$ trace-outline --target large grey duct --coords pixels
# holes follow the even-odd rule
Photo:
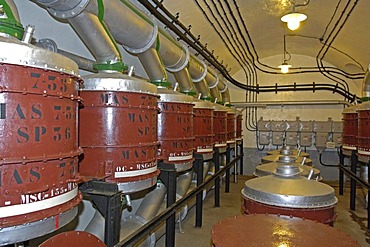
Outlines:
[[[230,95],[229,90],[226,84],[226,80],[224,78],[220,73],[219,76],[219,83],[217,85],[218,89],[222,96],[222,102],[223,104],[227,104],[230,103]]]
[[[82,57],[72,53],[59,49],[55,41],[51,39],[46,38],[44,39],[40,39],[34,44],[38,47],[46,49],[51,51],[56,52],[71,59],[72,60],[77,63],[78,67],[83,70],[85,70],[91,72],[97,72],[94,68],[95,61]]]
[[[370,68],[370,63],[369,65],[365,75],[363,83],[363,88],[362,97],[370,97],[370,72],[369,74]]]
[[[203,64],[197,59],[188,59],[189,55],[188,49],[175,40],[161,28],[158,28],[156,22],[149,17],[142,11],[126,0],[102,0],[104,7],[104,20],[114,38],[118,43],[123,45],[125,49],[131,53],[138,55],[143,64],[144,67],[151,78],[166,79],[163,72],[156,74],[161,68],[153,68],[150,66],[158,66],[162,63],[157,62],[153,64],[149,60],[159,60],[153,56],[157,51],[166,69],[175,75],[176,79],[180,85],[181,92],[192,93],[193,91],[191,82],[186,74],[188,69],[193,80],[198,84],[206,84],[197,86],[197,91],[202,93],[202,98],[210,98],[210,93],[205,81],[195,74],[200,67],[202,71]],[[97,2],[85,0],[33,0],[43,5],[49,7],[49,12],[58,17],[77,15],[83,11],[88,12],[94,15],[99,15],[99,10]],[[140,57],[144,53],[150,50],[151,56],[148,60]],[[215,88],[213,91],[216,96],[217,93]]]
[[[144,225],[158,214],[159,209],[160,209],[166,193],[166,189],[164,185],[160,183],[158,183],[156,188],[152,191],[146,194],[138,209],[135,214],[124,218],[121,221],[120,240],[122,240],[138,229]],[[154,233],[142,242],[140,246],[153,246],[155,241]]]
[[[84,9],[90,1],[88,0],[35,0],[33,1],[45,7],[48,7],[48,11],[55,16],[59,18],[68,20],[71,25],[95,58],[99,64],[113,64],[121,61],[121,57],[119,51],[104,24],[103,21],[99,20],[98,15],[83,11]]]

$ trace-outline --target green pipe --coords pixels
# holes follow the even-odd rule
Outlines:
[[[4,0],[0,0],[0,11],[0,32],[5,33],[17,38],[17,39],[21,40],[24,32],[24,29],[22,25],[15,17],[10,7],[6,1]]]

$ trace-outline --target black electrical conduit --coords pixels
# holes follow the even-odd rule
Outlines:
[[[239,18],[241,21],[245,32],[256,56],[256,61],[261,65],[267,68],[275,70],[279,70],[277,68],[269,66],[260,62],[259,57],[248,31],[248,30],[239,9],[240,9],[238,5],[235,0],[233,0],[234,5],[237,11]],[[362,79],[362,77],[360,78],[352,78],[352,74],[348,74],[348,73],[344,71],[334,67],[325,67],[328,68],[332,69],[335,71],[328,70],[327,68],[327,70],[332,72],[333,73],[339,73],[349,79]],[[233,17],[238,29],[240,34],[242,34],[242,33],[235,17],[233,13],[233,11],[228,3],[228,2],[225,3],[229,6],[229,11],[232,16]],[[290,72],[290,74],[302,73],[319,72],[320,72],[318,69],[310,71]],[[266,71],[259,67],[254,63],[255,66],[260,70],[266,73],[274,73],[272,72]],[[252,54],[247,43],[244,38],[243,34],[242,37],[249,52]],[[291,70],[293,71],[296,69],[294,68]],[[300,68],[304,68],[306,67],[302,67]],[[338,71],[340,72],[335,72]]]
[[[318,67],[322,69],[324,73],[322,74],[331,80],[338,81],[338,80],[345,81],[335,75],[333,75],[330,71],[326,71],[322,61],[327,53],[332,44],[333,43],[345,24],[358,3],[358,0],[354,2],[354,3],[351,9],[350,9],[341,25],[334,35],[334,32],[337,27],[342,20],[346,10],[349,6],[351,0],[349,0],[346,5],[340,16],[338,20],[335,24],[332,30],[327,38],[323,44],[323,45],[316,57],[316,60]],[[341,2],[339,1],[338,5]],[[330,37],[331,41],[329,42]],[[330,36],[335,35],[332,37]]]
[[[152,5],[148,1],[144,0],[137,0],[145,7],[159,20],[169,28],[177,35],[200,54],[218,70],[223,74],[226,79],[236,86],[242,88],[246,90],[255,91],[259,93],[262,92],[293,91],[288,89],[283,90],[279,89],[274,90],[262,89],[262,87],[254,86],[247,86],[244,84],[239,82],[232,77],[225,68],[225,67],[221,65],[209,51],[198,41],[194,42],[187,37],[187,33],[183,33],[172,23],[179,23],[179,21],[175,18],[176,21],[170,21],[166,18]],[[326,87],[320,88],[312,88],[301,89],[300,91],[322,90],[326,90],[340,93],[342,95],[346,98],[353,101],[357,98],[352,94],[348,93],[348,95],[345,93],[339,91],[337,85],[332,85],[328,84]],[[155,0],[151,1],[158,2],[161,6],[162,4]],[[295,73],[304,73],[302,71]],[[279,72],[275,74],[280,74]]]
[[[210,59],[211,57],[219,66],[224,67],[217,60],[213,55],[214,54],[210,52],[199,42],[199,38],[195,38],[193,34],[190,31],[190,29],[185,28],[185,26],[164,7],[162,3],[156,0],[152,0],[156,6],[155,8],[147,2],[143,3],[143,0],[138,0],[147,8],[149,4],[154,10],[153,11],[149,9],[151,13],[159,19],[160,13],[155,9],[160,8],[162,12],[166,14],[172,21],[171,24],[175,23],[183,29],[185,36],[187,35],[191,37],[190,44],[188,39],[183,39],[180,34],[184,34],[181,32],[177,33],[178,29],[173,25],[167,25],[173,31],[190,46],[197,50],[197,46],[198,46],[207,53],[209,57],[205,57],[212,65],[219,69],[222,74],[226,77],[226,75],[222,69],[212,63]],[[269,66],[260,62],[258,55],[255,49],[254,45],[249,36],[248,30],[246,28],[244,21],[241,16],[239,9],[239,7],[234,0],[234,3],[238,11],[239,17],[241,20],[254,50],[257,56],[257,60],[261,65],[269,67]],[[357,76],[362,74],[349,74],[341,70],[340,71],[345,74],[345,76],[350,79],[361,79],[364,77],[350,77],[353,75]],[[308,73],[315,72],[321,72],[317,69],[309,71],[304,71],[290,72],[290,74]],[[280,72],[274,72],[262,70],[253,62],[254,65],[263,72],[275,74],[280,74]],[[291,70],[302,69],[306,67],[300,67],[298,68],[294,68]],[[332,67],[326,67],[338,70],[338,68]],[[271,69],[278,70],[277,68],[270,67]],[[332,73],[338,73],[340,72],[332,71]],[[249,49],[247,50],[251,53]],[[203,53],[200,54],[204,56]],[[232,83],[235,85],[237,84]]]
[[[169,207],[154,218],[148,222],[142,227],[134,232],[122,241],[115,245],[115,247],[127,246],[131,246],[144,237],[148,235],[167,219],[177,212],[181,208],[190,200],[198,194],[202,192],[206,186],[213,182],[217,178],[221,176],[226,170],[231,168],[236,162],[244,156],[243,154],[237,156],[220,170],[205,181],[195,189]]]
[[[329,71],[326,70],[323,63],[323,60],[329,49],[329,48],[332,44],[341,30],[343,26],[346,22],[351,13],[356,5],[356,2],[350,11],[347,15],[346,19],[344,20],[342,24],[336,32],[335,35],[334,33],[337,28],[339,24],[342,20],[345,13],[350,4],[351,0],[349,0],[346,5],[339,18],[332,29],[327,38],[323,43],[323,45],[318,53],[316,57],[316,62],[317,66],[322,74],[329,79],[330,79],[337,82],[340,81],[344,82],[347,86],[347,90],[349,89],[348,85],[345,81],[338,77],[334,75]],[[330,38],[331,40],[329,44],[329,42]],[[334,36],[332,37],[333,34]]]
[[[228,17],[225,9],[220,0],[218,0],[218,3],[223,13],[223,17],[221,14],[219,10],[219,8],[214,0],[211,0],[215,10],[217,11],[218,16],[219,16],[226,27],[230,35],[234,42],[237,46],[239,51],[241,52],[243,56],[248,62],[248,66],[251,67],[252,60],[248,55],[241,42],[235,30]],[[253,70],[253,76],[256,76],[257,76],[256,68],[253,66],[254,67],[250,69]],[[210,7],[209,9],[210,11],[214,17],[214,19],[218,22],[217,18],[213,13],[212,9]],[[252,79],[253,83],[256,79],[253,77]],[[225,31],[224,32],[227,38],[229,35],[227,35]],[[219,23],[221,30],[224,30],[220,25]],[[206,2],[206,0],[202,1]]]
[[[252,41],[247,28],[243,19],[240,12],[239,7],[236,2],[235,0],[233,1],[238,14],[239,18],[241,21],[246,34],[247,34],[249,42],[250,42],[253,49],[254,53],[255,54],[257,63],[265,67],[276,71],[278,69],[262,63],[263,62],[260,62],[258,54]],[[350,79],[362,79],[362,77],[360,78],[351,78],[352,73],[351,75],[337,68],[333,67],[326,67],[331,69],[341,71],[339,72],[333,71],[333,73],[342,73],[347,77]],[[319,72],[321,72],[316,68],[313,70],[308,70],[302,71],[290,72],[290,74],[306,73]],[[241,30],[233,13],[233,11],[227,1],[226,3],[229,7],[229,11],[233,17],[236,23],[236,25],[240,33],[242,33]],[[256,62],[252,63],[261,71],[267,73],[276,74],[280,74],[280,72],[275,72],[267,71],[257,66]],[[248,51],[253,56],[251,51],[250,50],[247,42],[244,38],[243,34],[242,37],[244,41]],[[305,67],[300,67],[300,69],[305,69],[307,68]],[[296,70],[296,68],[293,68],[292,71]],[[310,68],[314,69],[311,67],[306,67]]]

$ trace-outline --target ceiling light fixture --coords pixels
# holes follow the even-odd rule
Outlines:
[[[289,29],[293,31],[299,28],[301,22],[307,19],[307,16],[304,14],[298,12],[294,12],[296,7],[305,6],[311,1],[307,0],[305,3],[301,4],[295,4],[295,2],[293,2],[293,11],[281,17],[281,21],[286,22]]]
[[[288,62],[291,58],[291,56],[289,52],[287,52],[286,47],[286,35],[284,34],[283,44],[284,44],[283,60],[282,64],[277,67],[281,69],[281,73],[285,74],[289,72],[289,68],[290,68],[293,66],[287,63],[287,60]],[[286,58],[286,56],[287,55],[290,57]]]
[[[289,72],[289,68],[290,68],[293,66],[289,64],[284,60],[282,64],[277,67],[281,69],[281,73],[285,74]]]

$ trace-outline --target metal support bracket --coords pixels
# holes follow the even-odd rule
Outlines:
[[[121,206],[121,193],[119,192],[117,184],[94,180],[82,184],[79,188],[81,192],[91,198],[92,202],[96,205],[99,211],[105,219],[105,236],[104,243],[109,247],[113,246],[119,242],[120,232]]]

